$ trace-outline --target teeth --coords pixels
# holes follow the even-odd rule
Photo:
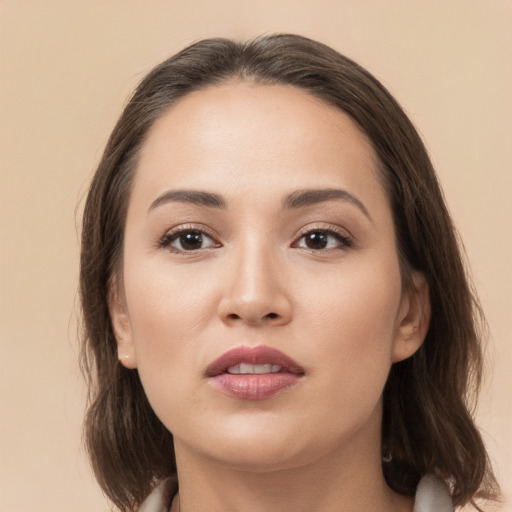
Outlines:
[[[241,363],[240,366],[240,374],[252,374],[256,373],[256,369],[254,365],[247,364],[245,363]],[[262,366],[260,365],[259,365],[260,367]]]
[[[232,374],[260,374],[275,373],[280,372],[282,368],[278,365],[266,364],[253,364],[241,363],[227,369],[227,373]]]

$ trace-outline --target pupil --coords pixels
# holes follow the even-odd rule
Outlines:
[[[311,249],[322,249],[326,247],[328,240],[328,236],[324,233],[318,232],[310,233],[306,238],[306,246]]]
[[[183,249],[188,250],[193,250],[201,248],[203,239],[201,232],[191,232],[184,235],[180,236],[180,243]]]

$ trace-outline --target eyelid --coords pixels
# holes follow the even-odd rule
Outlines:
[[[355,243],[353,235],[347,230],[339,226],[327,223],[313,223],[301,228],[295,237],[292,243],[292,247],[296,247],[301,238],[310,233],[316,231],[328,233],[338,238],[343,245],[347,248],[353,247]],[[324,249],[323,252],[327,252],[339,249]],[[319,252],[322,250],[316,250],[310,249],[315,252]]]
[[[222,244],[218,240],[219,238],[217,234],[213,232],[210,228],[202,224],[189,223],[187,224],[181,224],[169,229],[158,239],[157,248],[163,248],[179,254],[187,253],[188,254],[194,254],[201,251],[205,251],[214,248],[222,247]],[[192,231],[201,232],[214,242],[214,246],[201,249],[185,251],[171,248],[170,244],[182,234],[187,233]]]

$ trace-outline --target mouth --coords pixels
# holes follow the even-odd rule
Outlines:
[[[268,398],[295,385],[305,374],[304,369],[284,353],[267,346],[260,346],[256,347],[239,347],[228,351],[207,367],[206,376],[214,388],[224,394],[231,397],[246,400],[260,400]]]

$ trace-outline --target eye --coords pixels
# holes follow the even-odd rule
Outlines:
[[[297,242],[293,245],[296,247],[317,251],[351,247],[353,244],[352,240],[348,237],[342,234],[332,230],[322,229],[315,229],[301,235]]]
[[[203,231],[195,229],[183,229],[165,235],[159,245],[164,248],[168,248],[176,252],[190,252],[219,246],[221,245],[217,243]]]

